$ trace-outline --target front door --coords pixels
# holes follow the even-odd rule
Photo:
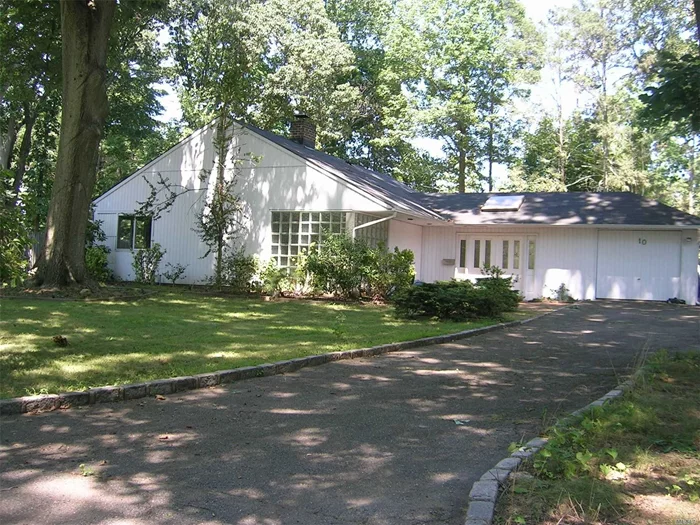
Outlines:
[[[478,234],[458,234],[455,278],[460,279],[468,279],[473,280],[482,277],[482,269],[486,266],[496,266],[504,270],[504,276],[513,278],[513,287],[520,291],[525,291],[523,266],[528,264],[528,259],[525,255],[524,250],[527,245],[527,238]]]

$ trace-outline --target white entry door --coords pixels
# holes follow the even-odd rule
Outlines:
[[[681,245],[681,231],[612,231],[600,230],[598,241],[597,284],[596,294],[597,298],[644,300],[665,300],[678,296],[680,287]]]
[[[514,288],[521,291],[526,291],[524,280],[527,274],[526,268],[529,262],[526,250],[528,243],[527,238],[517,238],[506,236],[495,236],[468,234],[457,235],[457,249],[455,277],[459,279],[475,279],[482,276],[481,269],[485,266],[497,266],[504,270],[504,277],[512,277]],[[534,257],[532,261],[534,267]]]

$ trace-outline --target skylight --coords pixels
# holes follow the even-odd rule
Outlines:
[[[517,211],[520,207],[524,199],[524,195],[494,195],[489,197],[481,208],[482,211]]]

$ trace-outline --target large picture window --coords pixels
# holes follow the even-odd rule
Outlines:
[[[389,229],[389,221],[387,220],[381,222],[364,228],[360,228],[356,230],[356,238],[365,240],[369,246],[376,248],[379,244],[383,244],[386,247],[388,243]],[[359,213],[355,214],[355,227],[374,221],[378,220],[380,217]]]
[[[323,236],[329,234],[339,234],[346,231],[346,214],[342,212],[296,212],[279,211],[272,213],[272,241],[271,245],[272,257],[279,267],[285,268],[294,267],[296,258],[302,250],[313,243],[322,244]]]
[[[145,249],[151,247],[152,216],[119,215],[118,220],[117,243],[117,249]]]

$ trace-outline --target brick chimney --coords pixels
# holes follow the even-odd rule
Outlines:
[[[303,114],[296,114],[291,124],[290,136],[291,140],[308,147],[315,150],[316,144],[316,126],[312,119]]]

